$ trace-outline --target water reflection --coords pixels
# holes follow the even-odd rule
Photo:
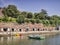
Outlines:
[[[15,36],[13,37],[0,37],[0,45],[12,45],[18,42],[19,42],[20,39],[23,39],[23,36],[19,37],[21,36]]]
[[[60,35],[56,35],[58,36],[52,36],[43,40],[31,40],[27,38],[25,37],[27,36],[19,36],[7,37],[0,37],[0,45],[60,45]]]

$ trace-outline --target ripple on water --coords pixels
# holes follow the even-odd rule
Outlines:
[[[18,36],[8,37],[0,37],[0,45],[60,45],[60,35],[55,35],[57,36],[50,36],[43,40],[34,40],[30,39],[32,40],[28,39],[28,37],[24,36],[20,36],[22,37]]]

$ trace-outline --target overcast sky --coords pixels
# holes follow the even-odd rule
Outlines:
[[[55,15],[53,14],[60,15],[60,0],[0,0],[0,7],[3,7],[9,5],[9,4],[16,5],[18,9],[22,11],[35,12],[40,12],[41,9],[43,9],[47,10],[48,14],[51,15]]]

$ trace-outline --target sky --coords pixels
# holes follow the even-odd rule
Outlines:
[[[40,9],[45,9],[47,11],[48,15],[51,15],[49,16],[54,15],[59,15],[60,17],[60,0],[0,0],[0,7],[4,7],[5,5],[5,7],[9,5],[16,5],[18,9],[18,10],[22,11],[26,11],[35,13],[36,12],[40,12],[42,10]]]

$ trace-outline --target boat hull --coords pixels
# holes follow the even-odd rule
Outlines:
[[[29,39],[39,39],[40,41],[40,38],[38,37],[29,37]]]
[[[45,38],[36,37],[32,37],[28,36],[29,39],[32,39],[41,40]]]

